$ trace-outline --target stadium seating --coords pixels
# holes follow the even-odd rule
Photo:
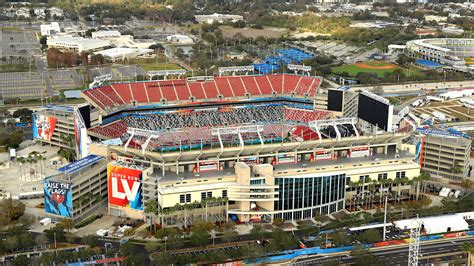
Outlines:
[[[232,90],[233,90],[234,94],[236,97],[240,97],[245,96],[245,95],[247,92],[244,87],[240,77],[227,77],[227,81],[228,80]]]
[[[144,85],[147,91],[150,102],[156,103],[160,102],[163,97],[162,96],[161,91],[159,87],[158,82],[154,81],[156,82],[148,82],[144,83]]]
[[[234,95],[233,91],[230,86],[227,80],[227,78],[223,77],[216,77],[215,80],[216,85],[223,96],[227,98],[234,97]]]
[[[271,95],[273,90],[266,76],[254,76],[254,78],[263,96],[264,95]]]
[[[97,126],[89,129],[89,131],[108,138],[118,138],[122,137],[123,134],[126,133],[127,128],[127,124],[122,120],[120,120],[113,123],[103,126]]]
[[[130,88],[130,84],[126,83],[124,84],[111,84],[111,86],[114,90],[121,98],[125,104],[129,104],[131,103],[133,99]]]
[[[202,82],[203,88],[208,98],[217,99],[219,94],[220,94],[216,85],[214,81],[211,81],[207,82]]]
[[[270,83],[274,91],[278,94],[282,94],[283,90],[283,75],[278,75],[268,75],[266,76]]]
[[[254,76],[244,76],[240,77],[245,88],[248,93],[252,96],[257,96],[262,95],[256,82],[254,78]]]
[[[284,90],[284,94],[288,94],[287,95],[292,93],[295,92],[295,87],[296,89],[299,85],[301,78],[301,76],[288,75],[286,75],[284,76],[283,77]]]
[[[146,89],[143,85],[142,83],[132,83],[131,82],[130,87],[132,94],[133,99],[138,103],[147,103],[149,102],[147,92],[146,94]]]
[[[214,80],[188,82],[184,79],[140,82],[124,83],[118,83],[85,90],[84,93],[94,103],[99,107],[103,109],[110,109],[114,107],[125,106],[130,105],[135,102],[139,104],[160,103],[164,98],[168,102],[189,102],[192,96],[197,101],[210,101],[219,99],[220,94],[226,99],[237,97],[246,97],[248,93],[252,97],[259,97],[263,95],[271,95],[275,93],[279,95],[313,96],[316,92],[321,82],[318,78],[288,74],[270,74],[272,75],[254,76],[239,76],[215,77]]]

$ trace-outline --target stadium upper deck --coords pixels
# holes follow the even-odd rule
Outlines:
[[[145,106],[153,104],[184,104],[194,102],[206,102],[226,99],[226,100],[254,98],[269,96],[283,96],[285,95],[310,99],[314,97],[321,83],[321,79],[317,77],[295,75],[289,74],[271,74],[273,75],[250,76],[237,76],[194,78],[184,79],[138,82],[122,83],[111,84],[89,89],[82,92],[91,104],[110,114],[134,106]]]

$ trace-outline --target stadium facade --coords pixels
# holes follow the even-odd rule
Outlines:
[[[469,58],[474,57],[474,39],[456,38],[434,38],[430,39],[423,39],[408,41],[406,45],[406,51],[409,56],[428,60],[443,64],[460,66],[465,64],[463,57],[464,58]]]
[[[357,110],[363,117],[343,117],[343,109],[346,104],[343,91],[328,92],[320,88],[321,78],[303,75],[273,74],[272,75],[208,77],[156,81],[107,84],[84,90],[83,95],[90,102],[87,151],[92,154],[105,157],[107,161],[108,213],[118,216],[157,221],[165,225],[189,225],[195,219],[211,219],[215,221],[237,220],[241,221],[282,219],[289,220],[307,219],[320,214],[328,214],[344,209],[346,199],[362,192],[349,186],[358,181],[362,190],[369,185],[369,178],[375,180],[418,177],[420,166],[404,141],[409,133],[391,132],[392,107],[384,99],[366,92],[359,99]],[[365,106],[379,115],[369,116],[361,106]],[[357,102],[357,97],[350,97]]]

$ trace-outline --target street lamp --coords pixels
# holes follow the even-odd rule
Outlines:
[[[168,237],[166,236],[163,237],[163,238],[165,242],[165,253],[167,250],[167,242],[166,242]]]

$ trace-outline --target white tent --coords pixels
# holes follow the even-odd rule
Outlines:
[[[426,234],[433,234],[449,232],[454,231],[460,231],[469,229],[469,225],[463,218],[463,216],[457,215],[443,215],[445,216],[440,216],[420,218],[420,220]],[[396,228],[403,230],[408,230],[416,226],[416,222],[415,219],[406,219],[393,222]]]

